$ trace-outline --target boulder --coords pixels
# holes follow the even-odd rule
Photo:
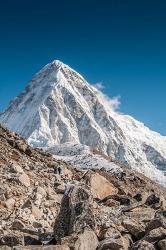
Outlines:
[[[93,230],[95,227],[95,223],[94,216],[92,210],[92,202],[90,194],[87,189],[86,189],[82,186],[74,186],[70,185],[67,189],[62,200],[60,211],[58,216],[57,217],[54,228],[54,232],[55,238],[57,242],[61,242],[61,239],[66,236],[68,236],[74,233],[78,234],[84,232],[82,231],[86,228],[90,228]]]
[[[99,246],[98,246],[97,250],[108,250],[106,249],[113,250],[124,250],[124,247],[123,242],[121,238],[116,239],[110,238],[108,238],[100,242]]]
[[[137,193],[133,198],[137,201],[139,202],[143,200],[143,196],[142,193]]]
[[[12,164],[10,168],[10,171],[14,173],[19,173],[20,174],[24,173],[24,171],[21,166],[14,164]]]
[[[16,201],[15,200],[14,198],[10,198],[5,201],[5,205],[8,209],[12,210],[10,209],[13,209],[14,206]]]
[[[18,245],[24,245],[24,240],[23,236],[19,235],[13,235],[9,234],[7,235],[0,235],[0,246],[8,246],[12,247]]]
[[[112,199],[109,199],[103,204],[110,207],[116,207],[120,206],[120,202],[117,201]]]
[[[28,147],[28,143],[27,145],[24,141],[20,140],[15,140],[15,148],[19,149],[20,151],[25,153]]]
[[[27,174],[23,173],[18,177],[19,182],[26,187],[29,187],[30,185],[30,180]]]
[[[139,241],[134,244],[131,248],[131,250],[155,250],[155,247],[153,246],[154,245],[148,242],[143,240],[144,241]]]
[[[124,248],[126,250],[130,249],[131,245],[133,244],[133,240],[131,235],[129,234],[123,234],[123,238]]]
[[[151,194],[146,200],[145,205],[150,206],[152,206],[160,202],[160,197],[156,194]]]
[[[154,229],[147,234],[145,235],[144,240],[149,241],[147,242],[153,243],[157,242],[166,238],[166,229],[165,229],[161,227]]]
[[[15,219],[12,225],[12,228],[16,230],[17,230],[21,229],[25,227],[25,225],[21,220],[17,219]]]
[[[103,200],[101,201],[106,203],[109,199],[110,201],[110,199],[118,202],[120,206],[121,205],[125,205],[128,206],[132,203],[131,202],[130,198],[126,195],[113,194],[115,195],[110,195],[103,199]]]
[[[59,194],[64,194],[66,187],[67,186],[63,183],[62,183],[56,187],[56,192]]]
[[[165,227],[166,229],[166,219],[164,220],[161,218],[155,218],[149,222],[146,227],[146,231],[148,232],[153,230],[154,229],[161,227]]]
[[[76,242],[75,243],[75,250],[96,250],[96,249],[98,245],[98,240],[96,234],[91,230],[85,230],[83,233],[78,235],[78,238]]]
[[[121,235],[119,231],[112,227],[109,228],[101,230],[101,232],[99,234],[99,239],[102,240],[106,239],[111,237],[116,239],[121,237]]]
[[[166,239],[164,239],[158,242],[158,246],[159,250],[166,250]]]
[[[121,233],[119,231],[112,227],[110,227],[110,228],[102,230],[99,235],[99,239],[102,240],[99,245],[98,249],[101,250],[110,249],[114,250],[123,249],[127,250],[130,244],[129,239],[122,237]]]
[[[94,198],[99,199],[101,200],[110,195],[116,194],[118,193],[118,189],[104,177],[101,175],[97,173],[92,173],[90,176],[89,181],[89,185],[90,183],[91,190],[93,197]]]
[[[154,219],[155,214],[155,210],[149,207],[143,208],[145,207],[139,207],[135,208],[130,211],[125,213],[126,216],[136,220],[139,221],[150,221]]]
[[[42,197],[46,197],[47,194],[45,190],[43,189],[45,188],[43,188],[39,186],[38,186],[35,191],[36,193],[36,195],[40,195]]]
[[[145,229],[144,225],[137,221],[130,218],[126,218],[123,220],[123,224],[124,228],[126,228],[130,234],[131,233],[136,239],[139,239],[143,237],[145,233]]]
[[[35,219],[41,219],[42,215],[42,213],[38,207],[34,205],[32,205],[32,215],[33,215]]]

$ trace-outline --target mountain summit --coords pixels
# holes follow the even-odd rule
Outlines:
[[[129,116],[117,113],[111,107],[107,97],[94,87],[87,82],[82,76],[68,66],[57,60],[48,64],[35,75],[29,83],[25,90],[17,97],[13,100],[6,111],[0,115],[0,122],[10,129],[17,132],[22,136],[27,139],[30,144],[35,147],[40,147],[51,148],[60,146],[61,150],[68,145],[69,149],[75,145],[84,145],[96,150],[102,154],[109,156],[113,159],[146,175],[151,178],[156,180],[165,186],[166,180],[164,174],[166,170],[166,137],[150,130],[141,123]]]

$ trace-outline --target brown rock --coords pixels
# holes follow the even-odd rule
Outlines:
[[[59,194],[64,194],[66,187],[67,186],[63,183],[59,185],[58,185],[56,189],[56,192]]]
[[[45,188],[43,188],[39,186],[38,186],[35,191],[37,194],[43,196],[41,197],[46,197],[47,194],[45,190],[43,189]]]
[[[159,250],[166,250],[166,239],[159,241],[158,244]]]
[[[147,207],[148,208],[141,207],[136,208],[132,209],[132,211],[125,213],[126,215],[127,216],[138,221],[149,221],[153,220],[153,219],[155,215],[155,210],[151,208]]]
[[[132,236],[129,234],[124,234],[123,237],[124,249],[126,250],[130,249],[130,248],[133,243]]]
[[[29,187],[30,185],[30,180],[27,174],[24,173],[20,175],[19,178],[18,177],[20,183],[26,187]]]
[[[134,244],[131,248],[131,250],[155,250],[155,247],[153,246],[154,245],[148,242],[143,240],[144,241],[140,241]]]
[[[117,201],[112,199],[108,199],[104,204],[107,206],[112,207],[116,207],[120,206],[120,202]]]
[[[23,152],[27,152],[26,151],[28,147],[28,146],[25,142],[21,140],[17,140],[16,142],[15,140],[15,147],[21,151]]]
[[[110,227],[110,228],[102,230],[101,231],[99,235],[99,239],[102,240],[106,239],[111,237],[117,239],[115,238],[120,238],[121,236],[120,232],[114,228],[112,227]]]
[[[17,219],[13,222],[12,227],[12,228],[18,230],[25,227],[25,224],[21,221]]]
[[[164,221],[161,220],[163,219],[156,218],[152,220],[147,224],[146,230],[147,232],[152,231],[152,230],[157,228],[165,226],[164,225]],[[165,224],[166,226],[166,223]]]
[[[11,172],[17,173],[21,174],[24,173],[24,172],[21,166],[14,164],[12,164],[11,167]]]
[[[99,239],[102,240],[99,245],[98,249],[102,250],[109,249],[116,250],[120,249],[127,250],[130,245],[130,238],[126,236],[127,237],[122,237],[121,233],[117,230],[116,229],[111,227],[111,228],[106,229],[101,231],[99,235]]]
[[[132,235],[138,239],[139,239],[144,236],[145,232],[145,229],[144,225],[139,222],[135,221],[137,220],[132,220],[131,218],[127,218],[123,220],[123,225]]]
[[[147,234],[144,238],[144,240],[145,240],[149,242],[154,243],[159,241],[165,238],[166,238],[166,229],[165,229],[161,227],[154,229]]]
[[[117,188],[115,188],[113,184],[109,182],[106,178],[97,173],[93,173],[95,174],[91,174],[90,178],[90,182],[91,190],[93,197],[96,198],[101,199],[101,200],[110,195],[117,194],[118,192]]]
[[[96,250],[96,249],[98,245],[98,240],[96,234],[91,230],[85,230],[83,233],[78,235],[78,238],[75,244],[75,250]]]
[[[40,219],[42,217],[42,213],[38,207],[34,205],[32,205],[32,214],[36,219]]]
[[[10,198],[5,201],[5,205],[8,209],[12,209],[13,208],[15,203],[15,199],[14,198]]]
[[[108,250],[106,249],[113,250],[124,250],[124,246],[122,238],[115,239],[111,238],[108,238],[100,242],[99,246],[98,246],[97,250]]]
[[[107,200],[111,199],[115,201],[119,202],[119,205],[126,205],[126,206],[131,204],[131,202],[130,198],[126,195],[125,195],[113,194],[115,195],[110,195],[103,199],[102,202],[105,202],[106,204]]]

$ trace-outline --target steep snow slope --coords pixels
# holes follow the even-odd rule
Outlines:
[[[106,97],[100,92],[88,83],[82,76],[66,65],[58,61],[53,61],[37,73],[20,96],[16,97],[9,107],[4,113],[0,115],[0,122],[10,129],[19,133],[25,138],[28,139],[29,143],[35,147],[39,147],[54,148],[55,144],[57,149],[62,144],[66,150],[66,145],[78,144],[82,144],[98,150],[104,154],[110,156],[126,165],[136,169],[153,179],[160,181],[163,185],[166,180],[164,173],[166,170],[166,138],[150,130],[141,123],[131,117],[117,113],[112,110]]]

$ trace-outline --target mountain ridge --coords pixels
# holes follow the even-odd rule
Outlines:
[[[166,137],[162,136],[158,133],[152,131],[130,116],[125,115],[118,113],[111,109],[109,102],[104,94],[91,85],[77,72],[58,60],[54,60],[52,63],[48,64],[34,76],[22,94],[12,102],[8,109],[4,113],[0,115],[0,122],[8,128],[21,134],[29,143],[35,147],[43,147],[48,149],[68,144],[71,149],[73,144],[79,144],[94,148],[106,155],[110,156],[114,159],[119,161],[123,164],[131,167],[153,179],[163,184],[166,183],[166,177],[163,175],[166,170]]]

